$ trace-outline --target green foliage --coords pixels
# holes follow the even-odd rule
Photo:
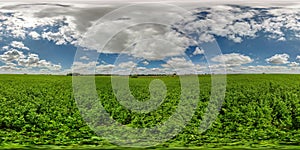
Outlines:
[[[195,114],[190,122],[181,133],[161,146],[164,147],[177,146],[181,147],[190,146],[205,146],[209,145],[224,146],[244,145],[251,146],[251,144],[272,145],[284,144],[289,145],[293,144],[296,145],[300,144],[300,75],[229,75],[227,79],[228,83],[225,100],[219,114],[218,118],[208,130],[201,134],[198,128],[210,98],[210,76],[200,76],[200,97],[198,107]],[[109,142],[97,136],[86,124],[82,118],[73,96],[72,85],[72,77],[64,76],[22,75],[0,75],[0,146],[19,144],[20,145],[55,145],[59,146],[82,145],[112,146]],[[155,111],[148,113],[138,113],[132,112],[120,104],[116,98],[112,90],[110,77],[96,76],[97,91],[101,102],[106,110],[114,119],[123,124],[132,127],[151,127],[164,122],[175,112],[180,99],[181,90],[179,77],[171,77],[165,76],[130,78],[130,89],[134,97],[140,101],[146,101],[150,99],[149,87],[148,86],[153,79],[161,79],[165,83],[168,90],[164,101]]]

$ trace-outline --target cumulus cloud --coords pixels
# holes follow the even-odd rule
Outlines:
[[[166,68],[170,67],[179,68],[185,68],[194,67],[194,65],[190,60],[188,61],[184,58],[179,57],[175,57],[170,59],[166,62],[166,64],[161,65]]]
[[[266,37],[272,39],[276,39],[279,41],[283,41],[288,40],[285,31],[293,31],[289,39],[295,38],[299,38],[300,24],[297,18],[299,18],[298,13],[299,15],[300,10],[294,8],[292,9],[287,5],[279,7],[278,8],[274,7],[263,6],[258,9],[254,6],[251,6],[246,8],[235,5],[236,6],[228,6],[221,5],[217,6],[211,6],[196,8],[193,12],[199,19],[188,21],[183,21],[181,25],[186,32],[192,35],[196,30],[200,35],[194,39],[204,42],[211,41],[213,40],[212,36],[217,36],[224,37],[237,43],[243,42],[245,38],[254,38],[260,35],[259,32],[264,33]]]
[[[111,54],[112,53],[122,53],[130,55],[134,57],[143,58],[149,60],[161,60],[167,57],[178,56],[184,54],[188,46],[192,44],[191,40],[185,36],[180,34],[170,27],[166,27],[161,25],[152,24],[140,25],[132,27],[122,31],[116,35],[106,43],[106,47],[102,50],[101,48],[102,46],[98,41],[105,41],[108,39],[102,39],[101,34],[96,32],[95,35],[89,35],[91,40],[83,41],[82,44],[91,49],[95,49],[99,51],[99,52]],[[118,30],[118,28],[113,26],[118,23],[112,22],[106,22],[101,24],[99,28],[103,26],[109,26],[112,28],[108,31],[105,32],[113,32],[111,30]],[[127,19],[123,21],[126,24]],[[103,32],[103,30],[100,31]]]
[[[289,62],[288,60],[290,56],[289,55],[284,53],[285,54],[276,54],[273,56],[264,60],[266,60],[266,62],[273,64],[288,64]]]
[[[149,65],[149,62],[147,61],[143,61],[142,64],[147,65]]]
[[[24,8],[13,7],[9,9],[6,7],[2,8],[0,12],[1,26],[3,32],[0,32],[0,36],[4,36],[17,39],[24,39],[30,37],[35,40],[37,40],[41,38],[54,41],[58,44],[63,44],[70,43],[75,44],[77,39],[80,37],[80,33],[77,30],[76,25],[73,20],[74,17],[71,16],[61,15],[50,17],[46,17],[40,18],[34,15],[44,9],[48,9],[52,6],[48,6],[41,7],[34,5],[28,5]],[[55,27],[59,31],[56,31],[48,27]],[[38,30],[42,28],[45,30]],[[32,31],[36,29],[38,31]]]
[[[294,67],[298,67],[299,65],[300,64],[296,62],[292,62],[287,66]]]
[[[61,65],[53,64],[50,62],[45,60],[41,60],[37,54],[29,54],[26,58],[22,58],[18,60],[18,64],[19,66],[28,67],[29,67],[46,68],[50,70],[59,70],[61,69]]]
[[[37,54],[32,54],[26,55],[22,52],[15,49],[14,49],[7,51],[0,55],[0,59],[5,65],[6,66],[10,66],[10,68],[17,68],[21,69],[20,67],[25,68],[23,67],[32,68],[43,68],[51,70],[59,70],[62,68],[61,65],[53,64],[50,62],[45,60],[41,60]],[[12,69],[15,70],[19,70],[17,69]]]
[[[13,41],[11,44],[12,47],[15,48],[26,50],[31,50],[29,48],[25,46],[22,42],[18,41]]]
[[[95,72],[95,66],[99,63],[95,61],[91,61],[87,63],[82,62],[78,61],[76,62],[74,62],[71,68],[73,72],[84,74],[94,74]]]
[[[168,69],[169,73],[171,71],[178,73],[176,74],[188,74],[195,73],[196,71],[196,65],[190,60],[186,60],[185,58],[179,57],[174,57],[172,58],[167,61],[166,60],[166,64],[162,64],[161,66],[166,69]]]
[[[160,17],[164,10],[157,9],[157,11],[145,14],[145,10],[141,10],[137,9],[134,13],[128,12],[129,17],[123,16],[128,19],[112,20],[112,23],[106,22],[105,26],[109,26],[112,31],[117,29],[112,24],[118,22],[125,25],[129,23],[134,23],[140,16],[137,14],[142,13],[150,17],[155,16],[160,16],[156,19],[165,20],[171,20],[176,23],[175,27],[190,34],[196,33],[201,33],[197,40],[202,41],[208,41],[212,40],[214,35],[218,36],[225,37],[235,42],[242,42],[244,38],[252,38],[256,37],[258,32],[264,32],[270,34],[268,38],[275,38],[279,40],[286,40],[284,33],[285,29],[293,31],[296,37],[299,36],[300,26],[298,19],[299,9],[291,9],[288,4],[279,8],[274,7],[262,6],[257,9],[254,5],[243,9],[239,6],[217,5],[211,4],[211,6],[194,6],[191,11],[194,15],[185,17],[182,21],[180,15],[170,8],[169,13],[165,13],[165,16]],[[1,28],[6,32],[5,35],[9,35],[18,38],[24,38],[27,36],[37,39],[42,38],[53,41],[57,44],[64,44],[68,43],[77,44],[76,39],[80,38],[83,33],[89,29],[95,21],[116,8],[120,7],[120,5],[99,5],[84,4],[79,5],[73,4],[66,7],[62,5],[46,4],[29,4],[25,5],[7,6],[1,8],[3,12],[11,12],[15,15],[8,15],[4,13],[0,15],[1,20],[3,20]],[[39,33],[31,30],[40,27],[48,27],[53,26],[59,27],[57,31],[42,31]]]
[[[89,60],[89,57],[85,56],[81,56],[80,59],[81,60]]]
[[[198,47],[196,47],[195,52],[194,50],[193,55],[197,55],[204,54],[204,50],[203,50]]]
[[[132,61],[127,61],[129,62],[123,62],[117,65],[119,67],[125,69],[129,68],[133,68],[137,66],[137,64],[136,63]]]
[[[114,53],[124,53],[136,57],[140,57],[149,60],[159,60],[180,55],[185,54],[186,48],[194,44],[186,35],[193,35],[194,40],[204,42],[212,41],[214,36],[224,37],[237,43],[243,42],[244,38],[255,38],[262,32],[269,38],[276,39],[280,41],[290,40],[288,38],[300,38],[299,8],[293,9],[287,5],[280,7],[274,7],[260,6],[260,10],[254,6],[242,8],[238,6],[220,5],[205,5],[192,10],[193,15],[181,19],[180,15],[172,10],[162,17],[158,17],[159,20],[172,20],[173,23],[170,28],[158,25],[138,25],[124,30],[113,37],[107,44],[102,52],[111,54]],[[1,61],[8,62],[16,61],[19,65],[31,67],[36,66],[51,66],[56,65],[45,60],[41,60],[37,55],[33,54],[26,56],[20,50],[30,50],[24,44],[18,41],[29,37],[35,40],[42,39],[52,41],[57,45],[68,44],[86,46],[92,49],[100,50],[101,45],[97,45],[98,41],[102,41],[101,36],[95,32],[96,36],[86,43],[78,43],[78,39],[92,26],[95,21],[107,13],[121,6],[117,5],[83,5],[63,5],[47,4],[43,5],[37,4],[29,5],[21,5],[1,6],[0,15],[1,24],[0,29],[0,37],[12,38],[17,40],[9,46],[2,47],[2,50],[8,51],[0,56]],[[144,10],[138,10],[131,12],[130,16],[125,15],[120,18],[116,18],[111,20],[107,19],[98,29],[102,27],[109,27],[105,34],[119,29],[120,25],[134,24],[137,19],[148,19],[143,15],[148,15],[148,17],[161,16],[163,10],[159,10],[148,13],[143,13]],[[239,66],[253,62],[252,58],[241,54],[233,53],[214,57],[212,60],[216,62],[225,62],[227,67],[235,66]],[[265,60],[269,63],[274,64],[289,64],[289,66],[297,66],[295,62],[289,63],[287,54],[278,54]],[[167,63],[181,67],[185,66],[187,67],[191,66],[191,62],[174,57]],[[153,70],[137,67],[139,70],[150,71],[167,72],[167,66],[162,66],[166,68],[153,68]],[[198,48],[192,54],[197,55],[203,54],[202,50]],[[106,64],[98,68],[103,70],[113,67]],[[291,31],[292,36],[286,36],[286,31]],[[85,56],[80,60],[88,60]],[[123,63],[124,68],[130,67]],[[76,65],[84,66],[84,63]],[[143,14],[142,18],[138,14]],[[262,69],[265,67],[256,67]],[[296,58],[300,60],[300,56]],[[177,61],[182,64],[174,62]]]
[[[25,54],[24,56],[23,52],[19,51],[15,49],[13,49],[5,52],[1,55],[0,56],[0,60],[6,63],[6,62],[17,61],[20,59],[25,58]]]
[[[212,58],[211,60],[215,62],[220,62],[220,63],[224,62],[226,65],[231,66],[239,66],[245,64],[252,63],[253,61],[253,59],[248,56],[243,55],[243,54],[236,53],[233,53],[229,54],[219,55]]]
[[[9,46],[3,46],[1,50],[5,51],[8,50],[9,50]]]
[[[116,66],[115,65],[109,64],[105,65],[100,65],[96,66],[96,73],[101,74],[111,74],[112,73],[112,69]]]
[[[41,35],[35,31],[33,31],[28,34],[31,38],[35,40],[39,40]]]

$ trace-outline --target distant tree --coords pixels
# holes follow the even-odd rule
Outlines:
[[[136,74],[132,75],[130,75],[130,78],[138,78],[138,75]]]
[[[173,73],[172,77],[173,75],[173,77],[177,76],[177,75],[176,71],[175,73]]]
[[[81,74],[79,73],[68,73],[67,76],[79,76]]]

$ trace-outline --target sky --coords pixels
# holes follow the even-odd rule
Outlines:
[[[3,1],[0,5],[0,73],[64,74],[72,72],[107,74],[169,74],[240,73],[300,73],[300,4],[296,1],[267,3],[266,1],[247,3],[240,1],[203,1],[199,2],[151,1],[156,3],[142,3],[135,1],[90,1],[86,2],[76,1],[60,2],[50,1],[41,3],[33,1],[13,2]]]

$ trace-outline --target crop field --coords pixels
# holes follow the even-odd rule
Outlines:
[[[211,78],[208,74],[199,76],[200,93],[197,108],[192,118],[182,131],[177,135],[166,142],[154,147],[157,148],[259,148],[300,148],[300,75],[259,74],[253,75],[227,75],[227,82],[225,100],[216,120],[209,129],[202,133],[198,130],[203,115],[210,99]],[[83,119],[74,98],[71,76],[37,75],[0,75],[0,148],[30,148],[34,147],[51,148],[119,148],[94,132]],[[119,103],[113,91],[111,84],[111,78],[107,76],[96,76],[95,80],[98,97],[100,102],[113,119],[126,126],[136,128],[152,127],[164,122],[176,111],[180,98],[181,93],[179,76],[144,77],[130,78],[129,86],[133,96],[140,101],[146,101],[150,99],[149,84],[155,79],[159,79],[165,83],[167,91],[164,101],[157,109],[148,113],[139,113],[128,110]]]

